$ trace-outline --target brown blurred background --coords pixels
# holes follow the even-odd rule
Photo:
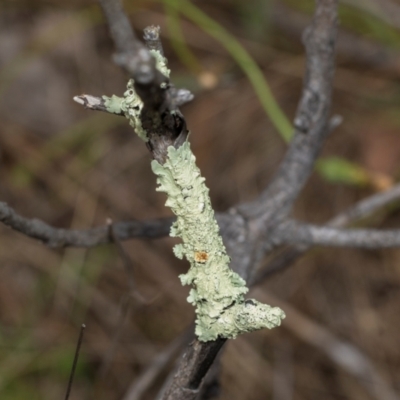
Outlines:
[[[71,100],[75,94],[123,94],[126,77],[112,62],[112,43],[97,4],[84,0],[64,2],[57,0],[0,0],[0,200],[8,203],[23,216],[35,217],[57,227],[82,228],[104,225],[108,217],[115,221],[135,218],[143,219],[169,215],[163,195],[155,192],[155,178],[151,172],[149,154],[123,118],[85,110]],[[114,244],[96,248],[51,250],[39,243],[0,225],[0,399],[63,399],[81,323],[87,326],[71,399],[120,399],[149,369],[159,366],[160,354],[169,359],[140,398],[152,400],[178,355],[174,351],[194,319],[193,309],[186,301],[188,288],[182,288],[177,277],[188,265],[173,258],[171,238],[151,241],[130,240],[122,245],[134,264],[137,290],[132,294],[123,262]],[[329,164],[320,174],[315,173],[296,203],[296,218],[320,224],[362,198],[391,186],[400,176],[400,0],[345,1],[341,5],[341,35],[338,47],[338,66],[334,89],[334,112],[344,117],[344,123],[330,137],[323,151],[324,160],[337,156],[346,161],[339,169]],[[221,212],[238,203],[253,199],[267,184],[287,147],[267,116],[248,80],[224,47],[191,21],[181,20],[185,39],[191,55],[176,52],[173,33],[167,29],[163,5],[155,1],[124,2],[137,31],[150,24],[160,24],[174,84],[193,90],[196,99],[182,110],[188,120],[194,151],[207,182],[215,209]],[[283,273],[275,275],[256,289],[259,294],[264,290],[292,305],[298,314],[363,352],[382,377],[400,393],[400,250],[368,251],[316,248]],[[303,338],[301,322],[296,326],[248,334],[228,343],[222,357],[221,385],[219,400],[357,399],[370,398],[363,381],[345,371],[320,348],[312,332]],[[244,46],[260,66],[276,98],[290,120],[294,114],[301,89],[305,54],[299,37],[313,10],[313,1],[205,0],[194,2]],[[400,226],[399,208],[392,206],[357,225],[385,228]]]

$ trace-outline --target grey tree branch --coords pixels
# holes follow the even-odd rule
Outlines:
[[[215,341],[204,343],[195,339],[186,349],[181,358],[179,364],[172,377],[161,391],[157,400],[195,400],[199,392],[200,386],[205,375],[212,364],[219,351],[227,340],[225,339],[218,339]]]
[[[306,31],[305,40],[307,51],[307,72],[305,80],[303,94],[295,122],[296,128],[295,136],[284,161],[281,165],[275,178],[269,187],[254,206],[254,211],[248,211],[248,207],[239,207],[239,213],[249,217],[250,222],[246,229],[255,232],[255,237],[247,232],[234,255],[239,254],[240,260],[244,262],[239,268],[244,266],[247,270],[252,263],[257,263],[258,255],[255,247],[260,239],[260,226],[267,231],[271,226],[271,216],[275,217],[280,212],[281,216],[288,212],[310,174],[312,170],[314,162],[329,129],[329,114],[334,64],[334,47],[336,31],[336,15],[337,0],[318,0],[312,26]],[[164,391],[159,400],[167,400],[194,399],[197,395],[201,381],[219,349],[218,342],[201,343],[196,340],[193,347],[188,349],[181,361],[175,374],[168,384],[168,389]],[[193,386],[192,376],[198,376],[197,384]],[[244,248],[247,253],[246,257],[241,257]],[[197,354],[205,354],[197,360]],[[268,201],[272,197],[272,203]]]
[[[120,0],[98,0],[101,6],[108,23],[111,35],[117,51],[115,58],[116,63],[125,69],[137,83],[144,85],[151,83],[155,79],[156,73],[155,62],[142,42],[136,38],[131,26],[129,20],[122,7]]]
[[[371,196],[359,202],[345,211],[339,214],[328,222],[328,226],[340,228],[355,222],[372,214],[391,204],[391,203],[400,201],[400,184],[397,184],[388,190]]]
[[[334,57],[337,26],[337,0],[317,0],[316,11],[312,23],[304,32],[303,39],[306,49],[307,65],[302,94],[294,121],[295,131],[293,139],[285,156],[275,176],[270,184],[262,194],[250,215],[262,217],[260,221],[281,215],[287,215],[310,175],[313,169],[315,160],[329,131],[329,118],[334,70]]]
[[[338,33],[337,48],[337,52],[343,56],[348,60],[364,67],[369,67],[377,69],[381,72],[398,75],[397,64],[398,66],[399,53],[395,50],[355,34],[346,30],[342,30]],[[296,11],[292,8],[287,6],[282,2],[275,2],[271,17],[274,24],[279,30],[297,39],[308,23],[308,19],[306,15]],[[348,2],[357,2],[363,8],[368,7],[369,5],[381,7],[385,1],[373,2],[367,2],[363,0],[344,0],[343,3]],[[388,15],[388,11],[395,19],[399,20],[398,14],[391,11],[382,9],[382,11]],[[383,19],[387,22],[382,13],[377,17]],[[396,5],[395,9],[399,9],[399,5]]]
[[[134,81],[134,90],[143,102],[143,108],[141,112],[141,120],[142,128],[147,132],[148,140],[147,145],[153,156],[161,165],[165,162],[167,155],[167,147],[172,146],[178,148],[186,139],[188,132],[184,118],[180,113],[168,92],[170,87],[169,79],[155,68],[155,60],[146,46],[137,39],[134,34],[127,17],[123,10],[119,0],[99,0],[111,30],[111,34],[115,44],[117,52],[115,62],[127,71]],[[145,36],[150,46],[154,46],[159,40],[159,30],[150,27]]]
[[[361,219],[369,216],[376,212],[381,210],[385,207],[391,205],[392,203],[400,201],[400,183],[392,188],[384,192],[373,195],[359,202],[343,212],[339,214],[328,222],[326,226],[334,228],[343,228]],[[298,259],[308,250],[312,247],[312,243],[307,245],[299,245],[291,247],[285,250],[266,265],[265,267],[261,268],[259,273],[254,278],[252,284],[257,284],[274,274],[283,270],[294,263]]]
[[[307,224],[297,223],[293,221],[287,223],[283,239],[288,244],[313,245],[344,247],[352,247],[369,249],[388,248],[400,246],[400,229],[394,230],[358,229],[345,229],[333,228],[325,226],[318,226]]]
[[[135,220],[116,222],[111,224],[107,224],[96,228],[77,230],[73,229],[57,228],[50,225],[36,218],[31,219],[20,216],[17,212],[6,203],[0,201],[0,222],[12,229],[21,233],[27,236],[41,241],[48,246],[53,248],[64,247],[93,247],[101,244],[114,242],[116,238],[121,241],[135,238],[150,239],[162,238],[169,235],[170,228],[176,217],[170,217],[141,221]],[[216,218],[226,245],[229,248],[235,247],[236,243],[232,234],[232,222],[238,224],[233,216],[226,213],[216,213]]]
[[[114,241],[110,234],[110,225],[105,225],[101,227],[84,230],[72,230],[53,227],[38,219],[30,219],[20,216],[10,207],[5,202],[0,202],[0,221],[9,227],[30,237],[37,239],[41,241],[50,247],[65,247],[69,246],[84,247],[90,247],[105,243]],[[132,238],[158,238],[168,236],[170,227],[174,219],[175,218],[163,218],[145,221],[129,221],[119,222],[112,224],[113,234],[120,240],[124,240]]]

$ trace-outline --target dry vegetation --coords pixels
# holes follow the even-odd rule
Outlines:
[[[106,220],[143,219],[169,215],[162,195],[156,192],[147,151],[122,118],[84,110],[72,101],[72,96],[85,92],[97,95],[123,92],[126,76],[111,62],[112,44],[98,8],[87,1],[0,1],[0,198],[26,217],[35,217],[59,227],[85,228],[104,224]],[[193,309],[186,302],[187,288],[182,288],[177,278],[188,266],[173,257],[170,239],[123,242],[122,247],[131,260],[134,272],[128,270],[117,245],[104,245],[93,249],[52,249],[0,225],[0,397],[4,399],[61,399],[64,395],[80,325],[83,321],[87,326],[71,399],[119,399],[148,372],[160,367],[147,389],[134,398],[152,399],[184,344],[193,319]],[[272,276],[254,289],[254,296],[272,296],[291,306],[295,322],[278,329],[248,334],[228,343],[221,359],[222,386],[218,398],[231,400],[292,399],[368,399],[365,383],[338,365],[322,348],[318,329],[358,348],[391,386],[400,390],[400,250],[314,249],[286,271]],[[203,68],[202,80],[185,68],[169,44],[162,6],[144,0],[128,6],[136,30],[151,24],[161,25],[165,48],[175,83],[192,89],[196,99],[183,109],[192,133],[191,140],[200,167],[207,180],[215,208],[220,211],[255,197],[265,186],[282,157],[286,146],[263,111],[248,81],[223,48],[193,24],[185,22],[186,39]],[[334,132],[324,148],[324,155],[339,156],[358,164],[368,178],[361,184],[330,183],[315,173],[296,204],[296,217],[313,222],[323,222],[357,201],[393,183],[400,175],[400,121],[398,109],[400,66],[400,35],[396,32],[371,39],[366,28],[359,34],[355,28],[339,47],[338,66],[334,90],[334,112],[343,116],[345,123]],[[257,26],[259,1],[252,0],[246,9],[234,0],[200,2],[203,9],[242,41],[262,68],[280,105],[290,117],[294,115],[302,83],[304,57],[299,38],[306,14],[278,1],[265,12],[265,23]],[[360,222],[360,226],[399,227],[400,215],[396,204]],[[346,24],[363,25],[344,9]],[[359,41],[372,51],[356,56],[361,47]]]

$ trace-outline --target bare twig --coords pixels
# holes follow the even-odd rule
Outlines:
[[[311,173],[316,158],[329,131],[329,118],[334,68],[334,58],[337,23],[337,0],[318,0],[315,14],[311,26],[307,28],[303,36],[307,57],[307,65],[301,100],[294,120],[295,132],[293,139],[283,161],[271,183],[262,194],[250,215],[264,217],[259,219],[259,223],[263,225],[264,221],[277,216],[287,215]]]
[[[378,193],[363,200],[341,213],[329,221],[326,226],[334,228],[343,228],[348,225],[352,224],[359,220],[367,217],[389,205],[396,201],[400,201],[400,183],[392,188],[382,193]],[[262,268],[253,281],[253,284],[257,284],[275,273],[283,270],[294,263],[298,259],[313,245],[299,245],[285,250],[271,261],[266,266]]]
[[[329,221],[327,226],[339,228],[351,224],[376,212],[396,201],[400,201],[400,184],[397,184],[385,192],[381,192],[373,195],[359,202],[345,211],[339,214],[330,221]]]
[[[188,134],[185,120],[168,94],[170,85],[168,78],[155,68],[155,60],[145,45],[138,40],[134,35],[128,19],[118,0],[99,0],[108,21],[117,52],[115,62],[125,69],[134,80],[134,90],[143,102],[143,108],[141,112],[141,120],[142,128],[147,132],[148,140],[147,145],[153,156],[162,165],[166,161],[168,147],[173,146],[177,148],[185,141]],[[157,40],[158,32],[152,29],[153,41]]]
[[[0,221],[14,230],[18,231],[30,237],[40,240],[50,247],[65,247],[69,246],[84,247],[90,247],[105,243],[111,242],[109,226],[105,225],[101,227],[84,230],[79,230],[56,228],[49,225],[38,219],[31,219],[25,218],[19,215],[10,207],[5,202],[0,202]],[[124,240],[132,238],[158,238],[168,236],[170,227],[174,219],[173,217],[142,221],[126,221],[113,224],[113,230],[115,234],[120,240]]]
[[[65,400],[68,400],[70,395],[71,390],[75,372],[79,356],[79,354],[83,338],[84,331],[86,327],[85,324],[82,324],[81,327],[77,345],[75,353],[72,367],[69,379],[66,393]]]
[[[99,0],[105,16],[107,20],[111,35],[115,44],[117,53],[115,56],[115,62],[126,70],[138,84],[146,85],[152,82],[155,78],[156,72],[155,65],[155,61],[146,48],[136,37],[131,27],[129,20],[122,7],[120,0]]]
[[[78,230],[74,229],[55,228],[36,218],[32,219],[23,217],[18,214],[6,203],[0,201],[0,222],[14,230],[19,232],[27,236],[41,241],[48,246],[53,248],[62,247],[93,247],[101,244],[113,242],[113,239],[110,234],[110,226],[107,224],[103,226],[95,228]],[[121,241],[135,238],[150,239],[162,238],[168,236],[170,229],[175,217],[162,218],[143,221],[134,220],[117,222],[112,224],[113,234]],[[241,218],[235,218],[227,213],[216,213],[216,218],[222,234],[228,247],[234,246],[236,242],[232,243],[236,221]]]
[[[337,52],[348,60],[364,67],[371,67],[398,77],[399,52],[389,47],[352,33],[348,31],[342,30],[338,33],[337,48]],[[272,22],[282,31],[297,39],[308,23],[308,17],[300,12],[296,12],[293,8],[287,6],[282,2],[275,2],[272,12]],[[360,7],[371,5],[378,5],[378,2],[359,0],[344,0],[344,2],[358,2]],[[391,15],[395,19],[400,20],[393,12]],[[390,11],[381,9],[388,16]],[[383,5],[382,0],[380,0],[379,6]],[[400,6],[391,3],[397,8]],[[382,12],[379,17],[384,17]]]
[[[366,215],[383,206],[400,198],[400,185],[396,185],[393,189],[381,194],[378,194],[361,202],[344,213],[337,216],[325,226],[319,226],[297,222],[292,220],[287,221],[281,224],[275,232],[276,235],[280,236],[283,244],[296,244],[305,248],[311,245],[338,246],[344,247],[373,248],[385,248],[398,247],[400,244],[400,229],[387,230],[369,229],[339,229],[342,227]]]
[[[284,239],[287,244],[314,245],[349,247],[372,249],[397,247],[400,246],[400,229],[396,230],[357,229],[345,229],[333,228],[325,226],[317,226],[308,224],[297,223],[293,221],[287,223],[287,229],[285,229]]]

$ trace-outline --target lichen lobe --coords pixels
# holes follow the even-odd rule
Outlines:
[[[210,201],[208,190],[198,168],[195,163],[195,157],[191,151],[187,141],[177,149],[171,146],[168,149],[168,157],[163,166],[154,160],[152,164],[153,171],[157,176],[158,190],[166,193],[168,197],[165,205],[170,207],[178,218],[171,228],[170,236],[181,237],[182,243],[174,246],[174,253],[179,259],[184,257],[190,262],[190,269],[186,274],[180,275],[182,285],[193,285],[187,300],[196,307],[196,334],[201,341],[215,340],[219,337],[228,338],[234,338],[242,333],[264,328],[271,328],[279,325],[284,316],[283,311],[258,302],[254,300],[245,300],[244,296],[248,291],[244,280],[236,273],[229,268],[230,260],[223,243]]]
[[[134,89],[134,81],[130,79],[127,85],[127,89],[124,93],[123,97],[119,97],[115,95],[111,96],[112,97],[103,96],[103,98],[107,111],[111,113],[118,114],[123,113],[128,120],[130,125],[133,127],[137,135],[143,140],[147,142],[148,141],[147,132],[143,129],[141,121],[141,112],[143,108],[143,103],[139,96],[136,93]]]

